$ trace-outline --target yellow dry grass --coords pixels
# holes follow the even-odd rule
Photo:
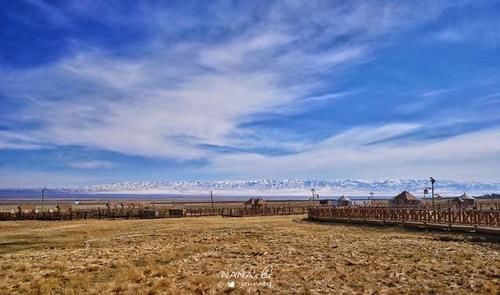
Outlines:
[[[30,293],[35,294],[219,294],[223,293],[244,294],[272,293],[285,294],[342,294],[359,293],[368,294],[437,293],[462,294],[481,293],[498,294],[500,282],[500,267],[499,245],[440,239],[443,234],[404,231],[392,228],[361,227],[303,222],[299,216],[281,216],[276,217],[223,218],[217,217],[150,220],[119,220],[111,221],[95,220],[63,222],[47,222],[33,221],[0,223],[0,294]],[[266,271],[261,278],[262,272],[268,265],[273,267],[272,273]],[[235,288],[227,287],[230,280],[235,282]]]

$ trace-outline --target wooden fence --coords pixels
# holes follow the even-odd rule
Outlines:
[[[237,208],[223,209],[222,216],[233,217],[256,216],[261,216],[284,215],[293,215],[306,214],[308,211],[308,207],[271,207],[269,208],[261,208],[255,209],[247,208],[249,209],[241,208]]]
[[[307,214],[307,207],[289,207],[265,208],[257,210],[238,208],[188,208],[184,209],[162,208],[153,208],[102,208],[80,209],[56,210],[45,211],[41,212],[36,210],[18,210],[14,212],[0,212],[0,220],[62,220],[85,219],[130,219],[167,218],[192,217],[215,216],[251,216],[274,215]]]
[[[79,209],[75,210],[71,208],[67,210],[53,210],[40,212],[36,210],[26,211],[20,210],[16,212],[0,212],[0,220],[62,220],[85,219],[107,219],[126,218],[124,219],[133,218],[155,218],[176,217],[183,217],[182,211],[179,216],[179,212],[171,209],[125,208],[105,208]]]
[[[446,225],[450,227],[454,225],[464,225],[476,227],[478,226],[489,227],[500,227],[500,210],[485,210],[469,209],[465,210],[441,209],[408,208],[380,207],[362,207],[354,208],[347,207],[343,208],[311,208],[308,213],[309,220],[341,220],[348,221],[352,220],[365,221],[379,221],[382,223],[405,224],[404,223],[437,224]]]

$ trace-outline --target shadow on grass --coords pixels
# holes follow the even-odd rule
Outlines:
[[[6,254],[13,253],[26,250],[36,250],[45,248],[52,244],[53,246],[53,243],[46,241],[38,241],[31,239],[29,240],[22,240],[4,241],[0,241],[0,255],[2,254]]]
[[[58,233],[53,233],[49,235],[29,235],[25,234],[17,235],[13,234],[7,235],[0,237],[0,255],[5,254],[13,253],[23,251],[29,251],[40,250],[50,248],[52,249],[57,248],[63,248],[77,244],[82,244],[78,240],[71,236],[76,233],[70,233],[60,232]]]
[[[309,220],[307,217],[302,219],[294,219],[293,221],[298,223],[322,225],[325,226],[344,226],[352,228],[358,228],[366,230],[372,230],[376,228],[381,229],[389,229],[398,230],[402,232],[406,232],[427,234],[434,240],[442,241],[485,243],[495,243],[500,245],[500,235],[480,233],[470,232],[465,232],[447,231],[439,229],[427,228],[422,228],[410,226],[386,224],[386,225],[381,224],[361,223],[351,223],[339,221],[325,221]]]

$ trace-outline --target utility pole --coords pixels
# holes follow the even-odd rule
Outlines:
[[[41,191],[41,212],[43,212],[44,200],[44,193],[45,189],[44,187]]]
[[[313,188],[311,188],[312,196],[312,205],[314,208],[314,203],[315,193],[315,189]]]
[[[429,192],[429,189],[432,189],[429,187],[424,187],[423,193],[424,195],[423,196],[424,200],[427,196]]]
[[[210,191],[210,195],[211,201],[212,211],[214,208],[213,194],[212,191]]]
[[[434,183],[437,181],[432,177],[430,177],[431,185],[432,202],[432,208],[434,211]]]

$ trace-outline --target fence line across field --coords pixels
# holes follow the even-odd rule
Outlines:
[[[412,223],[425,226],[429,225],[446,226],[451,229],[454,227],[469,226],[475,229],[479,226],[484,227],[491,227],[495,231],[500,230],[500,210],[491,209],[487,210],[470,209],[464,210],[455,210],[451,208],[443,209],[411,208],[377,207],[360,207],[356,208],[350,207],[344,208],[310,208],[308,215],[309,220],[328,221],[336,221],[359,222],[371,223],[372,222],[383,224],[405,224]]]
[[[191,217],[216,216],[238,217],[249,216],[263,216],[280,215],[307,214],[308,207],[284,207],[262,208],[190,208],[183,209],[167,208],[107,208],[99,208],[77,209],[69,208],[65,210],[55,210],[39,211],[34,209],[30,210],[24,210],[20,209],[9,212],[0,212],[0,220],[62,220],[85,219],[125,219],[168,218]]]

